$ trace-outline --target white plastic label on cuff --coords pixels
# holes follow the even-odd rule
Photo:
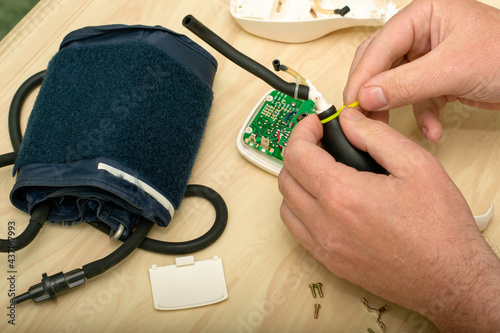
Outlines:
[[[222,261],[219,257],[214,256],[212,260],[208,260],[195,262],[193,256],[176,258],[176,264],[174,265],[159,267],[155,264],[149,269],[154,305],[157,310],[176,310],[203,306],[220,302],[228,298],[228,295],[223,268]]]

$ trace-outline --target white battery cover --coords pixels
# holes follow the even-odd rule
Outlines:
[[[167,266],[160,267],[154,265],[149,269],[154,305],[157,310],[177,310],[198,307],[212,304],[220,302],[228,298],[228,295],[224,273],[222,259],[216,256],[209,260],[194,262],[194,256],[176,258],[176,264]]]

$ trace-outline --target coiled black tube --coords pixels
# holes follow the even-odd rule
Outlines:
[[[203,235],[193,240],[182,242],[168,242],[151,239],[146,237],[143,242],[139,245],[139,248],[152,252],[163,254],[168,254],[172,255],[193,253],[203,249],[214,243],[220,236],[223,232],[227,224],[228,216],[228,212],[227,207],[223,199],[217,192],[212,189],[202,185],[189,184],[184,197],[190,197],[194,196],[203,198],[209,201],[214,207],[216,215],[214,223],[210,230]],[[108,234],[112,230],[106,224],[99,222],[89,222],[90,225],[103,232]],[[125,241],[125,238],[120,238],[121,241]]]
[[[0,155],[0,168],[14,164],[22,141],[22,134],[20,124],[21,111],[24,102],[27,97],[35,88],[41,84],[47,70],[43,70],[27,79],[18,89],[15,94],[11,103],[8,120],[9,133],[14,152]],[[0,239],[0,252],[6,252],[19,250],[30,244],[38,234],[46,220],[50,209],[49,205],[47,204],[35,208],[33,212],[27,227],[19,236],[13,239]]]
[[[101,274],[114,266],[123,260],[137,248],[145,238],[155,223],[144,219],[139,224],[135,230],[121,246],[109,255],[101,259],[85,265],[82,268],[85,273],[85,278],[90,279]]]
[[[9,110],[8,124],[11,143],[16,153],[19,152],[22,140],[22,135],[20,123],[21,110],[24,102],[27,96],[37,87],[41,84],[46,74],[46,69],[33,75],[29,78],[19,87],[14,96]]]

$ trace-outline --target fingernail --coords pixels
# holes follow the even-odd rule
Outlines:
[[[425,138],[428,138],[428,131],[426,127],[422,127],[421,130],[421,131]]]
[[[386,97],[382,88],[377,86],[375,86],[371,87],[365,88],[363,92],[361,93],[363,96],[364,105],[368,106],[370,110],[378,110],[388,105],[388,102]]]
[[[357,121],[362,118],[365,118],[365,116],[360,112],[354,109],[350,108],[345,108],[340,114],[342,117],[348,120],[353,121]]]

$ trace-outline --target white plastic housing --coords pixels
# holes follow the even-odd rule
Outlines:
[[[394,0],[358,0],[354,1],[340,0],[323,0],[319,1],[311,0],[230,0],[230,12],[237,22],[247,31],[258,36],[277,41],[292,43],[298,43],[310,41],[321,37],[333,31],[354,26],[381,26],[397,13],[396,5]],[[351,9],[344,17],[334,14],[332,10],[342,8],[347,5]]]
[[[260,109],[264,103],[266,97],[274,90],[270,90],[264,95],[254,107],[240,129],[236,142],[237,147],[240,153],[247,159],[254,164],[268,172],[276,176],[278,175],[283,166],[282,161],[267,154],[249,145],[244,142],[243,136],[246,130],[250,125]]]

